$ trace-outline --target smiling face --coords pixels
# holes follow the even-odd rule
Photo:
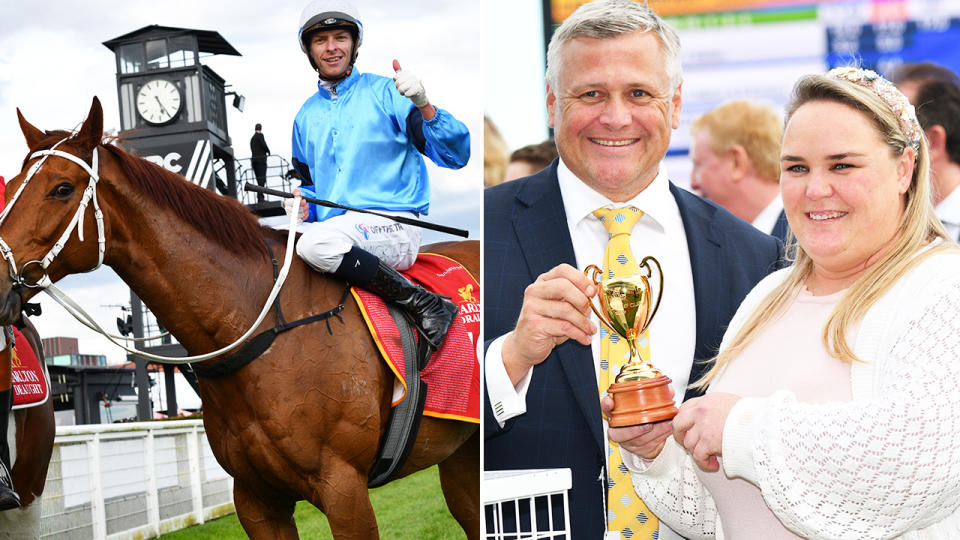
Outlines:
[[[882,256],[897,237],[905,206],[905,194],[909,187],[913,171],[914,151],[908,147],[900,156],[894,155],[893,150],[882,138],[876,125],[864,114],[849,106],[833,101],[810,101],[798,108],[789,120],[784,133],[781,157],[781,191],[787,218],[800,245],[814,263],[814,279],[840,280],[848,285]]]
[[[338,79],[344,76],[350,65],[353,42],[352,35],[346,29],[317,30],[309,36],[308,51],[314,63],[318,68],[321,76],[326,79]]]
[[[666,67],[666,60],[658,38],[652,33],[634,32],[613,38],[601,39],[578,37],[565,43],[561,52],[562,63],[558,67],[557,88],[547,88],[548,124],[554,129],[557,146],[562,160],[579,179],[616,203],[628,200],[643,190],[655,177],[669,144],[671,129],[678,128],[681,103],[680,88],[672,89]]]

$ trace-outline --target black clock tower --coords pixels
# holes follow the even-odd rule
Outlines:
[[[188,182],[237,198],[236,176],[233,151],[228,133],[225,80],[200,61],[200,53],[240,55],[218,32],[150,25],[102,43],[115,53],[121,129],[124,144],[142,157],[184,177]],[[131,325],[135,338],[161,334],[164,330],[131,290]],[[142,420],[152,418],[146,360],[136,355],[127,355],[136,365],[136,381],[139,397],[138,418]],[[135,345],[138,349],[165,356],[186,356],[186,350],[178,343],[159,338]],[[167,413],[174,416],[177,411],[173,365],[165,364]]]
[[[199,61],[201,53],[240,55],[218,32],[151,25],[104,42],[105,46],[115,52],[121,128],[125,144],[136,150],[139,155],[183,176],[187,180],[203,187],[215,190],[219,179],[221,192],[236,198],[237,191],[233,152],[228,134],[225,83],[224,79]]]

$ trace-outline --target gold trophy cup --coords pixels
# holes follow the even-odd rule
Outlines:
[[[641,272],[629,277],[601,280],[602,270],[595,265],[588,266],[583,273],[598,286],[598,296],[602,311],[598,310],[591,300],[590,307],[600,320],[612,331],[628,341],[631,356],[607,390],[614,401],[614,408],[610,414],[609,424],[612,428],[650,423],[671,419],[678,413],[669,390],[671,380],[638,353],[637,340],[650,323],[658,310],[663,290],[663,275],[659,262],[651,256],[646,256],[639,265]],[[652,262],[656,265],[658,289],[656,301],[652,302],[652,288],[649,279],[654,276]]]

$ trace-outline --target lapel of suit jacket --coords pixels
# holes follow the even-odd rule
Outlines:
[[[562,263],[567,263],[576,268],[577,264],[567,224],[564,205],[557,178],[557,160],[544,172],[522,180],[525,184],[517,193],[517,207],[512,224],[532,282],[541,274]],[[571,340],[553,349],[571,387],[573,395],[588,421],[592,434],[601,450],[605,445],[603,435],[595,369],[591,348]]]
[[[693,365],[691,369],[690,382],[698,380],[706,372],[707,366],[701,361],[712,357],[715,352],[710,350],[706,342],[709,338],[707,330],[710,324],[711,304],[714,300],[716,288],[724,285],[716,279],[716,274],[713,269],[720,268],[723,263],[720,236],[713,224],[715,209],[707,205],[695,205],[691,203],[694,196],[678,188],[671,182],[670,189],[677,203],[684,226],[687,242],[695,295],[696,340]]]
[[[787,233],[789,230],[789,225],[785,215],[785,211],[781,210],[774,227],[770,234],[770,235],[780,239],[784,244],[786,241]]]

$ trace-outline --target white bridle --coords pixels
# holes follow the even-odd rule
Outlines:
[[[38,288],[45,289],[52,285],[46,270],[63,248],[74,230],[77,229],[79,241],[84,241],[83,226],[83,215],[91,200],[93,201],[94,213],[97,225],[98,239],[98,264],[90,271],[98,269],[102,264],[105,250],[105,239],[103,217],[96,195],[96,187],[99,180],[98,171],[98,150],[94,147],[92,157],[92,167],[77,156],[55,149],[67,139],[63,139],[48,150],[42,150],[32,153],[29,159],[42,158],[29,169],[25,179],[10,202],[0,214],[0,226],[4,222],[30,181],[50,156],[57,156],[73,162],[82,168],[90,177],[76,212],[67,227],[45,256],[40,260],[30,260],[18,270],[14,255],[4,240],[0,236],[0,253],[9,265],[10,276],[14,283],[30,288]],[[44,275],[34,283],[27,283],[23,276],[24,270],[34,264],[39,265]]]
[[[18,272],[12,250],[0,236],[0,253],[10,266],[10,276],[14,283],[30,288],[40,288],[59,304],[80,323],[101,334],[113,343],[130,353],[153,360],[173,364],[182,364],[203,361],[225,354],[250,337],[268,313],[286,278],[291,264],[298,218],[297,212],[291,212],[285,258],[274,285],[258,317],[248,330],[233,343],[215,351],[201,355],[182,357],[169,357],[156,355],[126,346],[118,341],[148,341],[158,338],[154,336],[147,338],[128,338],[107,333],[87,312],[52,283],[46,270],[63,248],[75,228],[79,225],[78,236],[80,241],[84,241],[82,224],[84,212],[92,199],[98,231],[98,264],[90,272],[102,266],[105,249],[105,238],[102,212],[99,207],[96,192],[96,185],[99,180],[98,148],[93,149],[92,167],[77,156],[55,149],[67,139],[63,139],[48,150],[35,151],[29,159],[42,158],[30,168],[24,181],[10,202],[0,214],[0,226],[6,218],[31,179],[40,169],[48,157],[55,156],[67,159],[81,166],[90,177],[76,213],[64,232],[43,259],[27,261]],[[38,264],[45,273],[36,283],[28,284],[22,279],[23,270],[33,264]],[[294,208],[299,208],[301,197],[297,194],[294,198]]]

